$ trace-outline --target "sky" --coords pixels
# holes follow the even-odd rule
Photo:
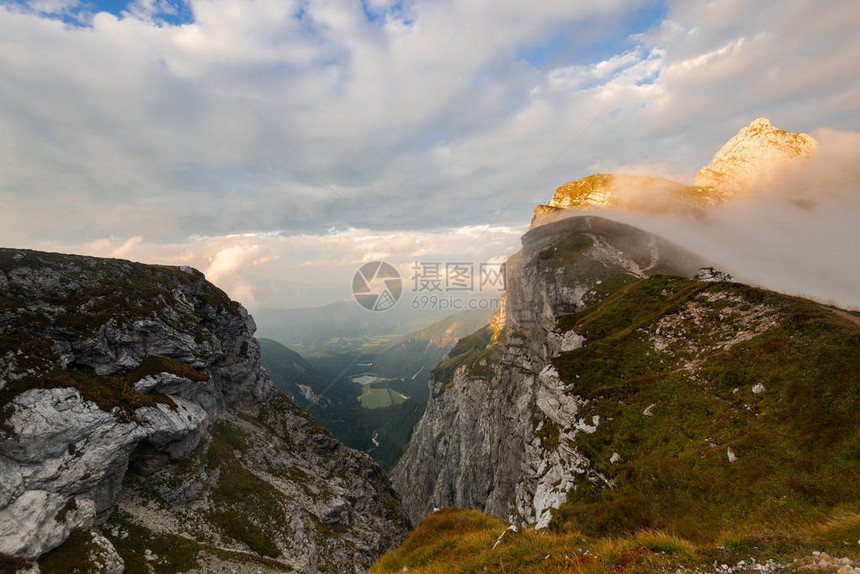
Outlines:
[[[731,136],[757,116],[769,117],[777,127],[796,132],[860,132],[860,5],[854,0],[763,1],[479,0],[134,0],[0,0],[0,245],[195,266],[249,308],[310,306],[348,298],[352,275],[361,263],[382,258],[406,270],[411,261],[500,261],[516,250],[536,204],[545,203],[560,184],[597,172],[649,173],[687,182]]]

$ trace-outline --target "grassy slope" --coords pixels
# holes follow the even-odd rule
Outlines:
[[[560,321],[589,339],[584,348],[563,354],[554,361],[563,379],[573,386],[573,392],[590,401],[581,414],[587,421],[597,414],[602,421],[594,435],[579,433],[577,447],[591,459],[593,466],[616,481],[614,490],[584,484],[571,492],[555,521],[556,528],[581,530],[594,535],[620,534],[643,528],[658,528],[699,541],[712,541],[730,531],[742,536],[820,518],[832,511],[860,511],[860,422],[856,416],[860,398],[860,328],[821,305],[737,284],[708,284],[662,276],[639,282],[599,307]],[[737,334],[758,329],[763,332],[737,343]],[[660,352],[652,342],[661,336],[668,346]],[[728,448],[739,458],[733,464],[728,461]],[[622,458],[615,465],[609,462],[614,452]],[[752,388],[761,383],[765,392],[754,393]],[[651,404],[653,416],[642,415]]]
[[[652,530],[643,530],[626,536],[608,537],[591,537],[578,532],[554,533],[530,529],[506,532],[497,546],[493,547],[508,525],[503,520],[472,510],[444,509],[428,516],[399,548],[383,556],[370,570],[370,574],[384,574],[405,571],[421,574],[447,574],[486,572],[527,574],[548,573],[594,574],[610,572],[662,573],[675,572],[717,572],[723,563],[735,567],[735,572],[757,571],[752,559],[761,565],[772,559],[773,571],[790,571],[812,564],[812,551],[825,551],[835,556],[858,558],[856,538],[860,525],[860,515],[847,516],[816,526],[799,528],[792,532],[770,537],[745,540],[726,538],[717,545],[698,545],[674,535]],[[749,568],[736,566],[743,560]],[[811,572],[826,571],[812,567]]]
[[[382,558],[371,572],[395,572],[406,566],[411,572],[629,572],[713,571],[711,564],[773,559],[793,571],[816,550],[859,560],[860,548],[860,418],[860,327],[824,305],[737,284],[713,284],[659,275],[622,288],[606,302],[559,319],[560,331],[572,329],[588,338],[584,348],[562,354],[553,362],[571,391],[589,400],[579,415],[587,421],[601,417],[596,433],[577,435],[577,446],[598,470],[615,480],[614,490],[583,483],[569,493],[568,500],[555,515],[548,531],[508,535],[494,552],[491,547],[507,523],[474,511],[449,510],[431,515],[398,550]],[[449,375],[458,364],[478,365],[487,339],[480,334],[464,339],[437,369],[437,376]],[[730,447],[738,459],[730,464],[727,453]],[[765,392],[751,391],[759,383]],[[614,452],[622,458],[610,464]]]

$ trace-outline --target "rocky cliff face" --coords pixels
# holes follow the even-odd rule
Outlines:
[[[663,211],[671,207],[702,208],[714,205],[721,201],[721,197],[712,188],[685,185],[661,178],[630,175],[596,174],[584,178],[566,183],[557,189],[547,206],[557,208],[622,207],[642,211]]]
[[[768,184],[779,171],[785,168],[786,162],[809,156],[817,147],[817,140],[806,134],[788,132],[775,128],[767,118],[760,118],[753,121],[725,144],[708,165],[697,174],[696,185],[711,188],[727,199],[750,196],[757,187]]]
[[[583,339],[574,332],[558,328],[558,318],[596,304],[621,287],[653,273],[693,274],[701,263],[695,256],[644,231],[596,217],[577,217],[531,229],[523,238],[523,250],[508,261],[503,322],[461,341],[431,375],[431,398],[407,449],[393,473],[394,486],[403,496],[404,507],[414,523],[435,507],[456,506],[479,509],[515,521],[547,525],[551,509],[560,505],[575,480],[582,476],[595,483],[607,483],[608,478],[593,469],[583,454],[569,445],[575,434],[593,432],[596,421],[578,416],[582,401],[567,394],[550,364],[554,356],[582,345]]]
[[[461,341],[432,374],[430,402],[393,477],[412,521],[418,521],[435,507],[458,506],[482,510],[513,522],[592,536],[618,536],[653,528],[711,545],[737,534],[755,539],[814,520],[825,523],[859,507],[860,495],[853,486],[860,480],[857,409],[860,404],[860,314],[735,283],[728,274],[706,267],[694,256],[643,231],[600,218],[579,216],[534,228],[523,237],[523,250],[509,261],[505,312],[485,329]],[[857,517],[842,539],[854,544]]]
[[[228,565],[239,570],[363,571],[379,554],[402,539],[407,525],[385,476],[367,456],[343,447],[283,396],[276,394],[260,362],[254,322],[247,312],[191,268],[148,266],[129,262],[16,250],[0,250],[0,554],[63,564],[86,548],[103,571],[120,571],[123,562],[164,570],[183,564],[206,570]]]

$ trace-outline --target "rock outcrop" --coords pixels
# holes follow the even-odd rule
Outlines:
[[[807,157],[817,149],[817,140],[806,134],[799,134],[776,129],[766,118],[758,118],[743,128],[723,146],[708,165],[700,170],[692,186],[661,178],[618,174],[596,174],[569,182],[557,188],[549,203],[536,206],[531,228],[566,216],[568,210],[611,208],[650,213],[678,212],[697,215],[712,207],[737,199],[751,196],[756,189],[772,184],[774,177],[791,162]]]
[[[595,536],[617,536],[654,528],[694,540],[715,542],[729,529],[758,533],[795,528],[801,515],[826,520],[860,501],[854,485],[860,478],[857,439],[860,423],[855,415],[860,401],[860,327],[855,313],[737,283],[729,274],[702,265],[697,257],[646,232],[597,217],[578,216],[533,228],[523,238],[523,250],[509,259],[505,310],[486,328],[461,341],[431,375],[431,400],[392,476],[410,518],[417,522],[435,507],[458,506],[487,512],[514,522]]]
[[[431,375],[431,394],[424,416],[414,430],[409,446],[393,472],[393,481],[410,518],[416,523],[434,507],[456,506],[479,509],[517,522],[547,524],[551,509],[560,505],[575,480],[582,475],[594,483],[607,484],[607,478],[592,469],[586,457],[569,447],[569,441],[560,439],[590,432],[598,422],[577,417],[582,402],[566,395],[551,364],[552,358],[584,343],[578,334],[559,329],[557,319],[598,303],[620,287],[655,273],[693,274],[702,265],[696,256],[649,233],[598,217],[576,217],[531,229],[523,238],[523,249],[507,262],[507,289],[503,312],[493,321],[496,325],[461,341]]]
[[[275,391],[261,364],[254,322],[245,309],[190,268],[150,266],[123,261],[4,249],[0,251],[0,555],[55,561],[67,551],[69,537],[85,538],[96,554],[105,556],[103,571],[116,571],[118,562],[138,561],[156,568],[179,560],[175,553],[128,546],[128,530],[136,531],[135,539],[176,539],[170,547],[190,549],[190,559],[205,571],[207,562],[243,569],[294,569],[310,572],[362,571],[406,534],[407,523],[383,472],[365,455],[343,447],[303,411]],[[157,504],[140,506],[141,496]]]
[[[699,269],[695,276],[696,279],[701,281],[716,282],[721,282],[726,281],[731,282],[735,281],[734,277],[730,274],[722,271],[717,270],[712,267],[704,267]]]
[[[730,199],[750,196],[757,187],[768,185],[773,179],[790,161],[807,157],[817,149],[817,140],[806,134],[789,132],[775,128],[767,118],[758,118],[742,129],[722,147],[709,164],[700,170],[696,177],[696,186],[712,188],[725,198]]]

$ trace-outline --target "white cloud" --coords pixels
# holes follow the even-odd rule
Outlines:
[[[312,306],[350,297],[352,275],[364,262],[383,259],[397,267],[403,277],[409,278],[414,261],[458,262],[465,261],[475,264],[501,262],[518,249],[520,236],[527,230],[523,227],[479,226],[421,231],[406,230],[388,231],[379,236],[367,230],[353,229],[321,235],[297,234],[248,233],[214,237],[200,237],[177,243],[160,243],[136,237],[126,240],[108,237],[81,244],[38,243],[33,248],[54,251],[58,249],[93,256],[122,258],[151,263],[192,266],[205,273],[208,279],[250,308]],[[302,292],[287,296],[297,284],[303,287]]]
[[[291,238],[324,236],[330,251],[314,251],[314,240],[295,242],[309,249],[307,259],[332,262],[361,259],[351,245],[341,245],[324,234],[366,226],[398,236],[405,229],[452,229],[490,223],[526,225],[533,205],[546,200],[557,185],[601,167],[659,163],[664,174],[692,173],[749,119],[766,115],[782,128],[808,132],[820,127],[860,130],[860,36],[860,6],[853,0],[754,4],[733,0],[667,3],[667,19],[628,37],[609,38],[632,5],[619,0],[586,2],[458,0],[367,3],[377,18],[370,21],[359,3],[345,0],[192,0],[193,22],[176,26],[158,20],[164,0],[140,0],[120,18],[106,13],[91,15],[91,27],[72,26],[39,13],[72,9],[69,3],[53,1],[40,8],[0,7],[0,244],[31,246],[46,244],[67,250],[112,236],[112,250],[140,236],[120,253],[180,260],[201,246],[192,236],[210,237],[207,257],[245,232],[285,231]],[[543,70],[529,64],[522,50],[549,45],[556,34],[576,34],[577,22],[600,42],[599,56],[561,55]],[[349,209],[278,138],[292,145],[349,203]],[[603,111],[599,121],[531,187],[527,186]],[[284,266],[284,260],[255,266],[243,259],[235,273]],[[277,278],[259,275],[267,293],[276,293]],[[363,254],[377,256],[391,250],[376,244]],[[276,239],[259,240],[259,259]],[[404,253],[421,252],[421,244],[403,243]]]
[[[81,0],[30,0],[27,4],[33,11],[40,14],[53,15],[57,15],[67,13],[71,10],[81,5]]]
[[[657,233],[707,258],[720,268],[731,272],[740,280],[783,292],[816,298],[846,307],[860,308],[860,268],[855,264],[857,247],[860,243],[860,165],[856,161],[856,153],[860,146],[860,133],[820,130],[813,133],[819,142],[819,148],[808,161],[798,162],[783,171],[768,185],[758,187],[751,199],[732,202],[710,210],[703,216],[692,217],[679,212],[657,215],[635,214],[631,212],[603,214]]]

